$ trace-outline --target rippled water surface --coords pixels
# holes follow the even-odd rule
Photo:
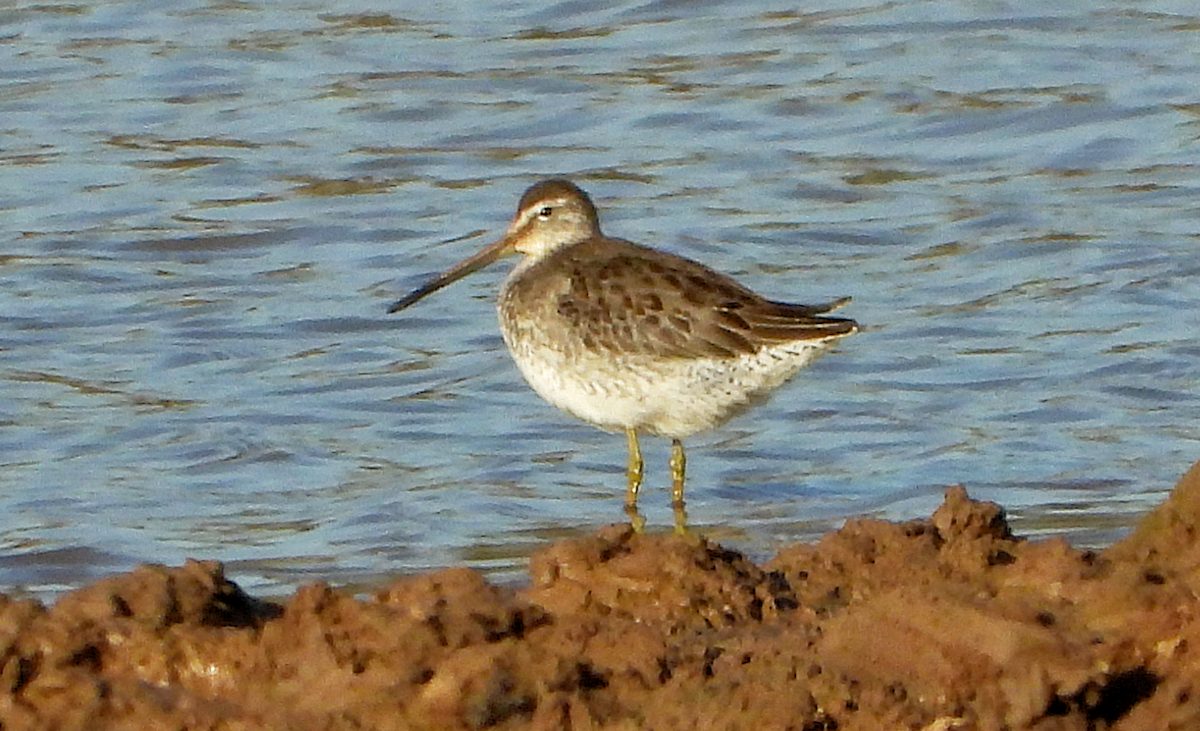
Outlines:
[[[1020,531],[1098,545],[1121,535],[1200,455],[1200,238],[1200,13],[1193,2],[804,2],[461,3],[83,2],[0,5],[0,480],[0,585],[49,594],[139,562],[219,558],[241,584],[269,594],[318,577],[362,587],[393,573],[465,562],[508,577],[546,542],[621,520],[625,440],[573,421],[538,400],[511,365],[495,326],[492,301],[506,266],[499,265],[392,317],[388,302],[498,235],[527,184],[547,175],[569,175],[597,198],[606,232],[699,258],[775,299],[814,302],[845,295],[864,330],[782,389],[769,404],[689,443],[689,515],[702,532],[762,557],[864,512],[900,519],[928,513],[949,483],[1008,506]],[[653,526],[670,525],[666,443],[647,438],[643,508]]]

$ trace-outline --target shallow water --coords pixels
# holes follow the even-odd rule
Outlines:
[[[219,558],[241,584],[269,594],[315,578],[364,587],[392,573],[465,562],[507,577],[546,542],[621,520],[625,440],[575,422],[542,403],[521,381],[496,331],[492,302],[505,265],[462,282],[396,317],[386,304],[500,233],[526,185],[545,175],[569,175],[597,198],[606,232],[698,258],[776,299],[813,302],[850,295],[845,312],[865,326],[759,409],[689,443],[689,516],[705,533],[761,556],[864,512],[900,519],[927,514],[950,483],[1006,504],[1020,530],[1097,546],[1120,536],[1200,456],[1198,244],[1200,16],[1190,3],[898,3],[635,3],[367,5],[83,2],[0,7],[0,373],[6,397],[0,404],[0,585],[48,594],[139,562]],[[642,507],[653,526],[670,525],[666,443],[648,438]]]

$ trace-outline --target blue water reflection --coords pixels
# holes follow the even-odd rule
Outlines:
[[[1200,455],[1196,240],[1198,17],[1190,4],[1162,2],[1138,11],[1117,3],[901,4],[831,2],[798,10],[767,3],[510,3],[482,15],[474,4],[325,9],[291,4],[83,3],[0,9],[0,312],[0,372],[7,398],[0,400],[0,585],[50,593],[141,561],[221,558],[244,585],[274,593],[315,578],[362,586],[391,573],[466,561],[508,576],[536,546],[622,519],[624,441],[561,416],[530,393],[506,357],[491,310],[503,266],[461,283],[397,318],[383,313],[395,296],[476,249],[503,227],[525,185],[547,174],[569,174],[598,199],[607,232],[699,258],[774,298],[813,302],[847,294],[864,331],[802,374],[766,406],[690,443],[690,516],[707,532],[762,557],[865,511],[899,519],[927,513],[950,483],[1006,504],[1022,529],[1097,545],[1120,535]],[[644,508],[652,524],[669,526],[665,444],[648,439]]]

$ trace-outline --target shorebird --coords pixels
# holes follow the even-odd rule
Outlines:
[[[686,531],[684,504],[685,454],[681,438],[718,426],[765,397],[839,339],[858,331],[854,320],[825,316],[850,298],[817,305],[789,304],[765,299],[729,277],[690,259],[602,234],[595,205],[585,192],[569,181],[557,179],[536,183],[526,191],[504,236],[391,305],[389,314],[400,310],[509,254],[523,255],[501,287],[497,306],[502,337],[525,380],[545,401],[582,420],[606,430],[625,433],[628,444],[626,511],[638,531],[645,524],[636,507],[644,471],[638,436],[642,432],[671,438],[672,501],[677,531]]]

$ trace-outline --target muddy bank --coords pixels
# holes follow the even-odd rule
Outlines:
[[[531,560],[529,588],[518,591],[493,587],[477,572],[458,568],[403,579],[363,601],[323,585],[307,586],[281,604],[254,600],[225,578],[220,564],[195,561],[177,569],[149,565],[66,595],[52,607],[0,597],[0,729],[14,729],[797,729],[1200,729],[1200,468],[1197,464],[1132,537],[1102,552],[1077,551],[1058,540],[1028,541],[1012,535],[1000,508],[953,489],[932,517],[899,524],[861,518],[812,545],[792,546],[762,567],[716,544],[612,528],[546,549]]]

